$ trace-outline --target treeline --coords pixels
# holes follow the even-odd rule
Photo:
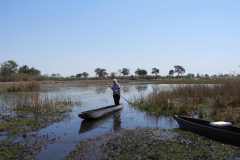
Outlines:
[[[0,69],[0,81],[22,81],[33,80],[37,80],[41,77],[41,73],[40,70],[33,68],[35,67],[30,67],[26,65],[20,66],[14,61],[12,59],[1,64]]]
[[[92,79],[110,79],[114,78],[134,80],[137,79],[223,79],[235,77],[240,77],[239,75],[225,74],[215,75],[201,74],[196,74],[190,73],[186,74],[186,70],[183,66],[179,65],[177,65],[173,66],[173,68],[169,70],[168,75],[160,75],[160,69],[156,67],[152,68],[151,72],[149,73],[146,69],[138,68],[135,70],[133,74],[131,74],[130,69],[126,68],[119,69],[118,71],[114,72],[108,72],[106,69],[102,68],[97,68],[94,70],[95,74],[95,77],[89,77],[89,73],[85,72],[78,73],[74,75],[66,77],[62,76],[58,73],[54,73],[50,75],[43,74],[42,75],[40,70],[33,67],[29,67],[28,65],[19,66],[16,62],[12,60],[7,60],[9,61],[3,62],[0,66],[0,81],[20,81],[43,80],[69,80]]]

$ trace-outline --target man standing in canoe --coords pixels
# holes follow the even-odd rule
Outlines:
[[[116,78],[115,80],[114,78],[113,83],[113,84],[111,88],[113,92],[113,97],[115,104],[115,105],[119,105],[120,103],[119,104],[120,98],[120,86]]]

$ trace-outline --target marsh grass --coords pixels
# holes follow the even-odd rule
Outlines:
[[[5,102],[5,106],[8,106],[6,110],[3,110],[0,114],[1,120],[0,127],[0,131],[6,131],[13,134],[17,134],[31,131],[40,129],[52,123],[60,120],[65,117],[66,113],[72,110],[71,109],[74,104],[70,98],[59,97],[41,96],[37,93],[32,93],[30,94],[21,94],[13,97],[9,99]]]
[[[130,159],[139,160],[182,160],[219,160],[234,159],[239,152],[239,148],[227,145],[222,144],[194,134],[176,129],[174,130],[167,130],[151,129],[134,129],[122,130],[117,134],[112,134],[101,136],[95,139],[88,140],[80,142],[72,152],[67,156],[66,160],[72,160],[87,159],[93,155],[99,157],[99,159],[114,160],[126,160]]]
[[[188,115],[197,114],[201,117],[217,120],[226,120],[235,122],[240,123],[240,80],[228,80],[221,84],[215,85],[181,85],[176,87],[169,91],[163,91],[155,90],[150,94],[146,97],[137,98],[134,102],[135,106],[141,110],[147,111],[154,114],[159,115],[163,114],[168,115],[181,114]]]
[[[0,151],[0,158],[4,160],[8,160],[19,159],[25,157],[26,150],[24,146],[20,144],[18,144],[8,143],[7,141],[5,142],[1,142],[0,145],[1,146]]]
[[[0,104],[1,108],[5,106],[5,109],[1,109],[0,116],[0,133],[3,133],[7,135],[6,139],[0,141],[0,159],[33,159],[43,146],[46,140],[42,139],[42,137],[33,141],[29,141],[26,143],[21,141],[16,143],[15,140],[21,137],[25,139],[28,135],[28,133],[34,132],[46,127],[55,122],[61,121],[62,119],[66,117],[69,112],[74,104],[70,98],[60,97],[56,96],[56,97],[45,95],[47,96],[42,96],[38,93],[34,93],[14,93],[14,96],[7,97],[2,97],[1,101],[5,100],[5,104]]]
[[[29,82],[24,82],[14,83],[6,87],[5,90],[7,92],[20,92],[39,91],[40,89],[40,83],[36,81],[31,81]]]
[[[12,105],[13,106],[13,110],[17,112],[26,112],[37,113],[42,114],[50,112],[54,112],[58,111],[65,110],[66,107],[69,106],[73,105],[73,103],[70,98],[61,97],[57,97],[41,96],[37,93],[34,93],[30,95],[22,95],[15,98]]]

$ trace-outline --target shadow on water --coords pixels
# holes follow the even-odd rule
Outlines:
[[[120,111],[113,113],[113,115],[108,115],[102,118],[95,120],[84,120],[81,122],[80,131],[79,129],[79,134],[85,133],[97,128],[104,124],[107,121],[111,119],[113,120],[113,125],[112,127],[113,131],[119,131],[117,130],[121,129],[121,111]]]

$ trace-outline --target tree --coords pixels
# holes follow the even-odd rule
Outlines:
[[[56,78],[60,78],[62,76],[58,73],[54,73],[50,75],[52,76],[50,77]]]
[[[84,78],[88,78],[89,74],[87,72],[83,72],[82,75]]]
[[[154,67],[153,69],[152,67],[152,74],[154,74],[156,78],[157,78],[157,77],[159,73],[160,72],[158,68]]]
[[[118,69],[119,77],[123,76],[122,75],[122,69]]]
[[[135,72],[136,75],[141,76],[146,76],[147,75],[147,71],[143,69],[138,68]]]
[[[26,65],[21,66],[18,70],[18,73],[25,74],[33,75],[37,76],[41,74],[41,72],[37,69],[36,69],[33,67],[30,68]]]
[[[95,70],[96,75],[100,78],[103,78],[107,76],[108,74],[106,70],[107,69],[97,68]]]
[[[110,76],[112,79],[116,77],[116,73],[115,72],[111,72],[110,75]]]
[[[173,77],[175,72],[173,71],[175,70],[169,70],[169,76],[172,77]]]
[[[50,77],[56,77],[56,74],[54,73],[50,75],[52,76]]]
[[[75,77],[79,79],[81,79],[82,77],[85,78],[86,78],[90,75],[86,72],[82,72],[84,73],[75,74],[77,75]]]
[[[127,68],[122,68],[121,72],[124,76],[128,76],[130,72],[131,71]]]
[[[186,71],[184,67],[179,65],[175,65],[177,66],[174,66],[174,72],[178,74],[178,78],[181,74],[181,77]]]
[[[7,61],[2,64],[1,63],[0,74],[3,76],[9,76],[16,73],[17,72],[17,68],[18,66],[16,62],[12,60],[9,60]]]
[[[71,74],[70,79],[75,79],[77,77],[73,75],[72,76]]]
[[[211,77],[207,74],[204,75],[206,79],[209,79]]]
[[[200,79],[201,77],[202,76],[198,73],[197,72],[196,78]]]
[[[79,79],[83,76],[82,73],[79,73],[78,75],[77,73],[75,77]]]
[[[36,69],[33,67],[29,69],[29,74],[32,75],[38,76],[42,73],[37,69]],[[59,75],[58,73],[58,77],[61,77],[60,73]]]
[[[18,73],[22,73],[27,74],[29,73],[29,67],[26,65],[24,65],[20,67],[18,71]]]
[[[196,74],[190,73],[186,75],[187,78],[192,79],[196,76],[194,75]]]

